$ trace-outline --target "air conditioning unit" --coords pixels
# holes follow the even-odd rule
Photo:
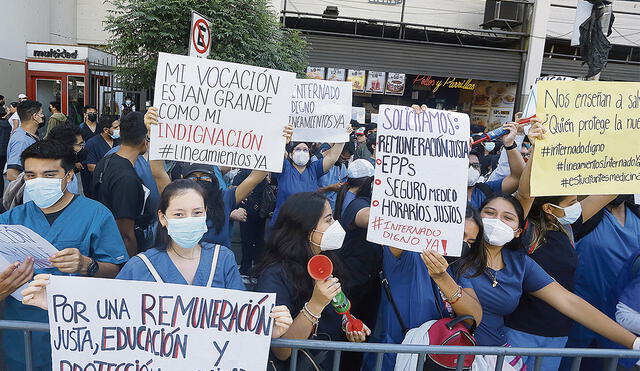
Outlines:
[[[506,30],[511,30],[512,28],[522,24],[525,10],[525,3],[516,1],[486,0],[484,16],[484,22],[480,26],[484,28],[498,28]]]

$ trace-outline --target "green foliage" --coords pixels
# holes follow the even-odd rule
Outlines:
[[[220,60],[290,71],[300,74],[304,72],[307,65],[307,44],[296,31],[282,29],[279,23],[269,7],[266,0],[107,0],[114,8],[106,18],[105,27],[112,35],[108,47],[120,60],[116,72],[125,88],[137,90],[154,87],[158,51],[186,55],[188,51],[189,33],[192,9],[212,21],[212,46],[210,58]]]

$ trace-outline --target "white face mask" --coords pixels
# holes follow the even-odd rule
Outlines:
[[[515,235],[515,231],[499,219],[495,218],[482,218],[484,231],[483,234],[484,241],[494,246],[503,246],[514,239]]]
[[[469,165],[468,172],[468,187],[472,187],[473,186],[477,183],[481,176],[480,171],[470,166]]]
[[[25,190],[31,199],[39,208],[44,209],[54,205],[64,194],[64,190],[62,190],[62,178],[36,178],[25,181]]]
[[[556,217],[562,225],[568,225],[572,224],[578,220],[582,213],[582,208],[580,202],[576,202],[576,203],[568,207],[564,208],[553,204],[548,204],[554,207],[563,210],[566,216],[560,217]]]
[[[341,249],[346,233],[338,221],[334,221],[324,232],[321,232],[314,230],[314,232],[323,234],[322,235],[320,246],[321,251],[327,251]]]
[[[309,156],[309,152],[301,151],[294,151],[292,158],[293,161],[296,165],[301,166],[305,166],[308,162],[310,157]]]

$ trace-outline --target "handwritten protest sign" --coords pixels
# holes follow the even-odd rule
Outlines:
[[[298,79],[294,85],[289,122],[294,128],[293,141],[327,142],[329,143],[346,142],[350,139],[346,128],[350,126],[352,97],[352,83],[344,82],[304,79]]]
[[[443,255],[460,256],[463,238],[467,193],[469,119],[466,114],[431,109],[418,115],[409,107],[381,105],[379,110],[376,155],[376,169],[367,239],[372,242],[412,251],[421,251],[426,248],[436,250]]]
[[[542,81],[538,82],[537,116],[543,121],[548,133],[544,141],[537,142],[531,176],[532,196],[565,195],[614,194],[632,194],[640,190],[640,84],[627,82],[562,81]]]
[[[258,293],[183,285],[72,277],[52,276],[47,290],[53,366],[54,370],[66,371],[85,370],[173,370],[194,371],[201,370],[250,371],[266,369],[273,320],[269,316],[275,301],[275,294]]]
[[[52,264],[47,260],[51,256],[59,251],[42,237],[25,226],[19,225],[0,225],[0,271],[4,271],[9,265],[15,262],[22,262],[28,257],[34,257],[34,268],[39,269],[50,268]],[[12,293],[12,296],[18,300],[22,300],[21,291],[28,285],[26,284]]]
[[[152,127],[150,150],[150,158],[200,163],[280,172],[282,165],[282,153],[285,141],[282,131],[287,122],[295,74],[288,72],[226,62],[160,53],[157,66],[154,104],[159,110],[159,124]]]

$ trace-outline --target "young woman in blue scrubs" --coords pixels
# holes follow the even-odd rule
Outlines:
[[[577,196],[552,196],[535,198],[530,197],[530,172],[535,156],[531,157],[520,180],[520,186],[516,197],[523,207],[527,221],[521,238],[525,249],[531,258],[541,266],[556,282],[569,291],[574,292],[574,277],[578,264],[578,256],[573,243],[572,225],[578,226],[588,221],[616,196],[588,196],[578,203]],[[541,347],[554,348],[564,348],[574,322],[548,304],[530,294],[525,292],[520,299],[517,309],[506,318],[506,324],[508,328],[507,339],[512,346],[517,347],[537,348]],[[542,370],[555,371],[560,365],[561,357],[545,357],[542,362]],[[526,367],[533,369],[535,358],[525,358]]]
[[[199,242],[207,230],[206,221],[205,192],[195,181],[181,179],[170,183],[162,192],[158,214],[159,222],[155,247],[132,258],[125,265],[116,278],[125,280],[158,282],[241,290],[245,290],[232,252],[227,247]],[[48,283],[48,276],[38,276],[29,291],[25,289],[23,303],[42,307],[46,303],[46,299],[42,299],[44,290],[39,290]],[[275,320],[274,338],[286,332],[292,320],[289,310],[284,306],[274,307],[271,315]]]
[[[582,299],[565,289],[551,277],[523,250],[520,239],[524,222],[524,211],[518,200],[509,195],[500,194],[487,198],[482,206],[480,214],[483,222],[483,242],[480,248],[471,250],[469,257],[456,263],[456,273],[470,280],[482,306],[483,312],[483,320],[477,328],[475,336],[479,346],[503,346],[508,344],[504,318],[516,309],[523,293],[527,292],[550,305],[561,313],[625,347],[640,349],[640,338],[623,328]],[[511,359],[504,362],[513,361],[512,366],[525,367],[523,362]]]
[[[278,188],[276,198],[276,203],[270,226],[273,227],[279,213],[280,209],[284,203],[291,195],[302,192],[314,192],[318,190],[318,181],[323,175],[327,173],[336,162],[341,154],[345,143],[334,143],[331,148],[324,152],[322,160],[310,162],[310,144],[302,142],[292,142],[287,144],[287,149],[283,163],[283,168],[281,173],[273,173],[272,178],[277,181]],[[353,130],[349,126],[348,131]]]
[[[265,258],[258,268],[258,291],[277,293],[276,304],[287,306],[292,313],[296,313],[293,323],[283,337],[291,339],[307,339],[312,337],[321,340],[363,342],[370,333],[366,326],[363,331],[345,333],[341,316],[334,311],[329,302],[343,289],[337,277],[344,278],[344,271],[337,255],[332,251],[341,248],[345,233],[339,223],[332,218],[332,210],[325,196],[319,193],[304,192],[293,195],[284,203],[266,246]],[[333,276],[324,281],[315,281],[308,275],[307,266],[309,259],[318,254],[328,255],[334,265]],[[331,369],[334,352],[311,351],[316,360],[324,369]],[[273,355],[280,360],[287,360],[291,353],[291,349],[273,348]]]

